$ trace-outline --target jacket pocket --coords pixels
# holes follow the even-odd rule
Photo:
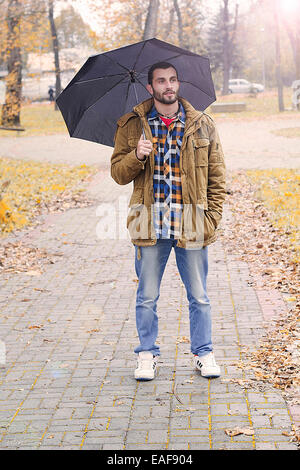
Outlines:
[[[144,188],[140,187],[135,187],[137,188],[134,188],[132,195],[129,202],[129,207],[131,207],[134,205],[143,204],[144,200]]]
[[[203,138],[194,138],[193,140],[193,144],[195,160],[195,165],[196,167],[203,166],[208,166],[208,159],[209,139]]]
[[[144,205],[141,201],[139,197],[131,197],[130,206],[127,218],[127,228],[132,239],[136,240],[140,239],[144,240],[152,237],[151,216],[151,206],[150,208]]]
[[[209,143],[209,139],[203,138],[194,138],[193,141],[194,156],[195,168],[195,173],[196,191],[197,199],[202,199],[202,193],[204,190],[207,191],[208,177],[208,161]]]
[[[144,199],[143,195],[145,190],[142,188],[134,188],[133,193],[130,199],[129,206],[129,211],[127,217],[127,228],[132,239],[147,239],[148,229],[148,219],[147,208],[143,205]]]

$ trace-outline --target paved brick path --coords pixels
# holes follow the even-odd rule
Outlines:
[[[189,342],[188,306],[184,289],[176,268],[173,251],[163,278],[158,308],[159,318],[159,341],[162,355],[159,361],[158,377],[153,381],[141,383],[134,381],[135,356],[132,351],[137,342],[134,307],[137,283],[134,268],[134,250],[129,240],[100,240],[95,232],[100,219],[96,212],[97,207],[104,202],[113,204],[117,212],[119,196],[129,195],[132,186],[119,186],[103,173],[98,173],[88,191],[95,199],[95,205],[44,217],[44,223],[31,230],[24,230],[16,236],[9,237],[7,241],[20,240],[32,246],[47,249],[49,253],[60,253],[54,264],[47,264],[39,277],[26,274],[6,274],[1,278],[0,312],[1,338],[6,344],[6,366],[0,370],[0,449],[7,449],[214,449],[298,449],[282,432],[291,432],[292,417],[280,391],[268,388],[264,391],[243,388],[229,380],[238,378],[245,379],[245,372],[232,364],[241,357],[243,345],[254,347],[263,333],[264,311],[256,292],[247,282],[250,278],[247,264],[225,255],[220,240],[209,247],[208,293],[212,304],[214,350],[222,369],[222,378],[206,380],[193,369]],[[224,431],[237,427],[254,429],[254,435],[228,436]],[[225,207],[223,222],[230,221],[229,209]]]

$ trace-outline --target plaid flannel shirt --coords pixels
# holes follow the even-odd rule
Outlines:
[[[182,211],[183,207],[180,170],[179,164],[180,158],[180,152],[185,125],[185,111],[181,103],[177,118],[167,127],[160,118],[154,105],[147,117],[153,137],[154,154],[155,160],[153,181],[154,199],[153,214],[154,227],[157,238],[168,238],[176,239],[180,238],[182,230]]]

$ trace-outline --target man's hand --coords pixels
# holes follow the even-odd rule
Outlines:
[[[149,140],[144,140],[143,136],[142,134],[138,142],[136,153],[139,160],[144,160],[146,156],[147,156],[151,153],[153,146],[152,142]]]

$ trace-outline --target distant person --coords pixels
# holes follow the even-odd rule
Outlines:
[[[220,368],[215,361],[211,335],[211,306],[206,290],[208,267],[208,246],[217,239],[216,229],[222,217],[222,206],[225,199],[225,168],[223,152],[215,124],[210,116],[197,110],[186,100],[179,97],[179,81],[175,67],[169,63],[161,62],[154,65],[149,69],[147,89],[152,96],[135,107],[133,111],[120,118],[115,138],[115,146],[111,161],[111,176],[119,184],[135,183],[130,203],[131,209],[127,224],[135,249],[135,268],[139,280],[136,301],[136,322],[140,343],[133,351],[138,354],[138,363],[134,375],[136,380],[152,380],[155,376],[157,358],[160,354],[160,347],[155,343],[158,333],[157,301],[159,297],[161,280],[172,248],[174,248],[178,268],[187,292],[189,304],[191,347],[195,366],[204,377],[220,377]],[[203,221],[195,232],[197,204]],[[142,137],[141,119],[147,139]],[[176,288],[169,279],[170,292]],[[152,219],[150,210],[151,206],[154,211]]]
[[[50,102],[54,101],[54,91],[52,87],[50,87],[48,91]]]

